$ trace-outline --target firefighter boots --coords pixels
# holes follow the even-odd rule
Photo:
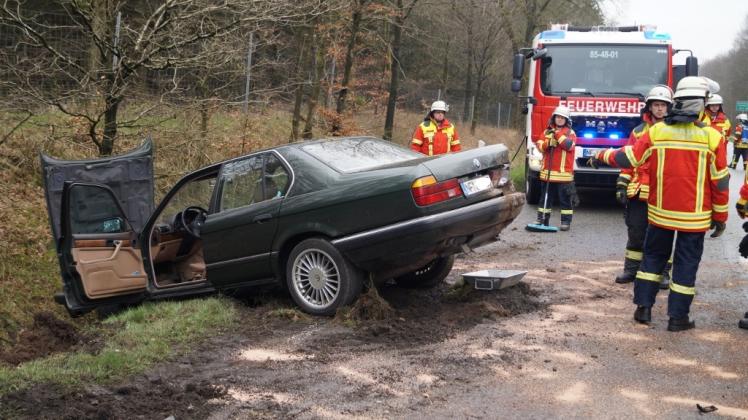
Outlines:
[[[671,317],[668,322],[667,330],[675,332],[688,330],[695,328],[695,322],[691,320],[690,320],[688,316],[684,318],[675,318]]]
[[[560,226],[560,230],[562,231],[566,231],[570,230],[570,223],[568,222],[563,222],[563,220]]]
[[[738,324],[739,328],[744,329],[748,329],[748,313],[747,311],[744,315],[744,319],[741,319]]]
[[[635,278],[640,265],[640,261],[627,258],[624,261],[624,266],[623,273],[615,277],[615,282],[621,284],[633,282]]]
[[[637,322],[645,324],[649,324],[651,321],[651,307],[643,306],[639,305],[634,313],[634,318]]]

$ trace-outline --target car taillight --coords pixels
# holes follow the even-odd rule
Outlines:
[[[457,179],[452,179],[441,182],[437,182],[434,176],[425,176],[414,181],[411,187],[412,194],[416,202],[420,206],[425,206],[441,202],[455,197],[459,197],[463,195],[462,190]]]

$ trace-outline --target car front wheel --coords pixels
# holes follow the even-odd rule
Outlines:
[[[344,256],[332,245],[328,241],[318,238],[311,238],[303,241],[294,247],[288,259],[286,271],[287,285],[293,299],[302,310],[308,313],[316,315],[333,315],[338,308],[349,304],[360,294],[363,283],[363,273],[346,260]]]
[[[454,262],[454,255],[437,258],[421,268],[411,273],[395,278],[396,283],[400,286],[411,288],[430,288],[436,286],[445,279],[452,269]]]

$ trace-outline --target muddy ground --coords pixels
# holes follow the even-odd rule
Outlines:
[[[621,210],[611,202],[583,196],[583,206],[576,210],[572,231],[554,234],[528,234],[521,228],[535,216],[530,206],[502,236],[502,241],[459,257],[447,281],[454,284],[464,272],[488,268],[527,269],[522,285],[501,291],[456,293],[446,284],[434,290],[408,290],[385,284],[379,292],[394,309],[384,320],[351,322],[342,316],[334,319],[292,316],[275,308],[293,306],[286,297],[251,299],[239,305],[242,319],[239,330],[211,340],[195,351],[110,387],[90,386],[71,394],[44,385],[4,398],[1,403],[23,418],[114,418],[175,419],[308,418],[633,418],[696,418],[713,417],[748,418],[748,331],[737,329],[737,320],[748,307],[748,265],[740,260],[735,249],[741,237],[740,222],[733,217],[723,238],[708,239],[697,283],[699,293],[691,310],[698,328],[677,334],[665,331],[667,291],[658,296],[651,327],[633,322],[632,285],[617,285],[612,280],[620,268],[625,239]],[[709,414],[701,414],[696,406],[717,408]]]

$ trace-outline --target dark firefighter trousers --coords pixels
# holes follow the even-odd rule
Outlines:
[[[624,217],[627,228],[628,237],[626,247],[626,258],[641,261],[643,245],[648,224],[648,203],[640,200],[637,196],[630,198],[626,205]]]
[[[729,166],[733,168],[737,166],[739,160],[742,158],[744,168],[746,167],[748,160],[748,148],[741,148],[735,147],[733,152],[733,156],[731,164]]]
[[[547,223],[550,219],[553,206],[557,201],[561,209],[561,220],[562,224],[571,224],[573,214],[572,199],[572,184],[569,182],[562,183],[556,182],[542,182],[542,186],[537,218],[538,223]],[[544,207],[546,189],[548,189],[548,198],[547,203]]]
[[[695,294],[695,283],[698,267],[702,256],[705,232],[678,232],[658,227],[650,224],[647,229],[644,245],[644,254],[640,269],[636,276],[634,291],[634,301],[635,305],[650,307],[654,305],[659,286],[660,276],[666,266],[675,238],[675,246],[672,275],[668,300],[668,315],[672,318],[684,318],[688,316],[691,303]]]

